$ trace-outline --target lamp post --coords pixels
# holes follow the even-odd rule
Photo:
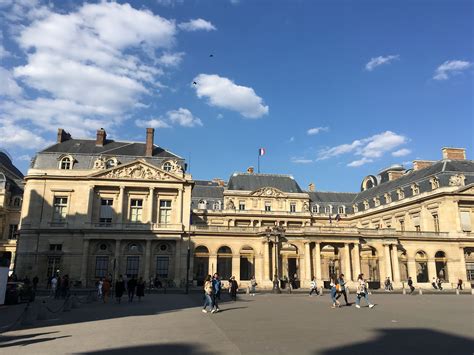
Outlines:
[[[284,228],[280,226],[276,226],[271,228],[267,228],[266,233],[267,241],[272,241],[274,250],[274,259],[275,261],[274,266],[273,289],[273,293],[281,294],[279,283],[279,262],[278,247],[280,242],[280,238],[284,233]]]

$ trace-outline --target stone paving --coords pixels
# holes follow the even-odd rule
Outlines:
[[[365,307],[358,309],[354,306],[331,309],[329,295],[310,297],[306,294],[280,295],[266,294],[240,295],[237,302],[230,302],[226,294],[221,305],[222,312],[205,314],[201,312],[202,295],[198,294],[149,294],[139,303],[128,304],[124,299],[121,304],[95,302],[70,311],[57,313],[50,319],[36,322],[28,328],[6,332],[0,335],[0,354],[53,354],[76,353],[105,354],[139,354],[146,353],[179,354],[320,354],[330,355],[353,354],[474,354],[474,295],[427,295],[373,294],[370,300],[377,305],[372,309]],[[25,306],[0,307],[0,331],[7,325],[6,318],[14,319]]]

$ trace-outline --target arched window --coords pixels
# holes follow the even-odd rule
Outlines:
[[[202,199],[200,201],[199,199],[198,205],[198,209],[206,209],[207,207],[207,201]]]
[[[0,173],[0,188],[5,188],[6,184],[6,178],[4,174],[2,173]]]
[[[67,157],[63,157],[60,162],[60,169],[63,170],[68,170],[72,169],[73,165],[73,159],[69,156],[65,156]]]
[[[165,162],[163,165],[163,170],[169,172],[170,172],[172,168],[172,164],[169,162]]]
[[[21,197],[17,196],[13,198],[13,204],[12,202],[13,207],[20,207],[22,202],[22,201]]]
[[[345,212],[345,206],[339,206],[338,209],[338,213],[340,214],[344,214]]]
[[[215,210],[221,210],[221,201],[216,201],[215,203],[214,201],[213,208]]]

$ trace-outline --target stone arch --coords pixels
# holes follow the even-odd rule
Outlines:
[[[402,249],[399,249],[397,255],[398,255],[400,272],[400,280],[403,281],[407,281],[408,279],[408,259],[406,250]]]
[[[194,250],[194,258],[193,269],[194,273],[193,277],[196,281],[198,286],[202,286],[204,284],[204,280],[209,273],[209,250],[206,246],[202,245],[197,245]]]
[[[380,282],[380,275],[379,254],[377,248],[369,244],[361,244],[360,251],[361,273],[363,273],[366,279],[370,281],[375,281]]]
[[[330,279],[331,275],[339,275],[341,272],[341,254],[339,249],[340,247],[335,243],[325,243],[321,245],[321,277],[326,280]]]
[[[217,272],[221,278],[221,279],[225,280],[229,279],[232,275],[232,250],[229,246],[226,245],[220,246],[217,251]]]
[[[240,250],[240,280],[250,280],[255,273],[255,252],[253,248],[249,246],[245,245]]]
[[[436,276],[443,281],[445,281],[449,279],[448,272],[448,259],[445,252],[441,250],[440,250],[435,253],[435,258]]]
[[[425,251],[421,250],[417,250],[415,254],[415,261],[417,278],[417,282],[421,283],[426,282],[428,282],[428,259],[427,254]]]

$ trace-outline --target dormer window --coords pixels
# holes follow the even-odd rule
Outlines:
[[[64,156],[60,161],[60,169],[63,170],[68,170],[72,169],[73,165],[73,158],[70,156]]]
[[[338,213],[341,214],[345,214],[345,206],[339,206],[338,209]]]
[[[169,172],[172,170],[172,164],[170,162],[166,162],[162,165],[164,166],[162,167],[164,171]]]
[[[392,202],[392,198],[390,193],[386,193],[384,194],[385,202],[388,204]]]
[[[354,213],[357,213],[358,211],[358,206],[359,205],[355,204],[352,206],[353,208]]]
[[[364,200],[363,205],[364,203],[364,209],[366,210],[370,208],[369,202],[368,200]]]
[[[207,208],[207,204],[206,200],[199,200],[198,205],[198,209],[205,209]]]
[[[315,213],[319,213],[319,205],[316,204],[312,206],[312,212]]]
[[[214,201],[213,208],[215,210],[221,210],[221,202],[219,201],[215,202]]]
[[[437,177],[433,177],[429,180],[431,185],[432,190],[436,189],[440,187],[440,183],[438,178]]]
[[[418,195],[420,192],[419,185],[415,183],[411,185],[412,193],[414,195]]]
[[[374,197],[374,199],[373,199],[375,207],[376,207],[380,206],[380,201],[379,197]]]
[[[405,198],[404,190],[401,188],[397,189],[397,191],[398,199],[400,200]]]
[[[14,196],[12,203],[13,207],[20,207],[22,202],[22,201],[21,197],[17,196],[15,198]]]

